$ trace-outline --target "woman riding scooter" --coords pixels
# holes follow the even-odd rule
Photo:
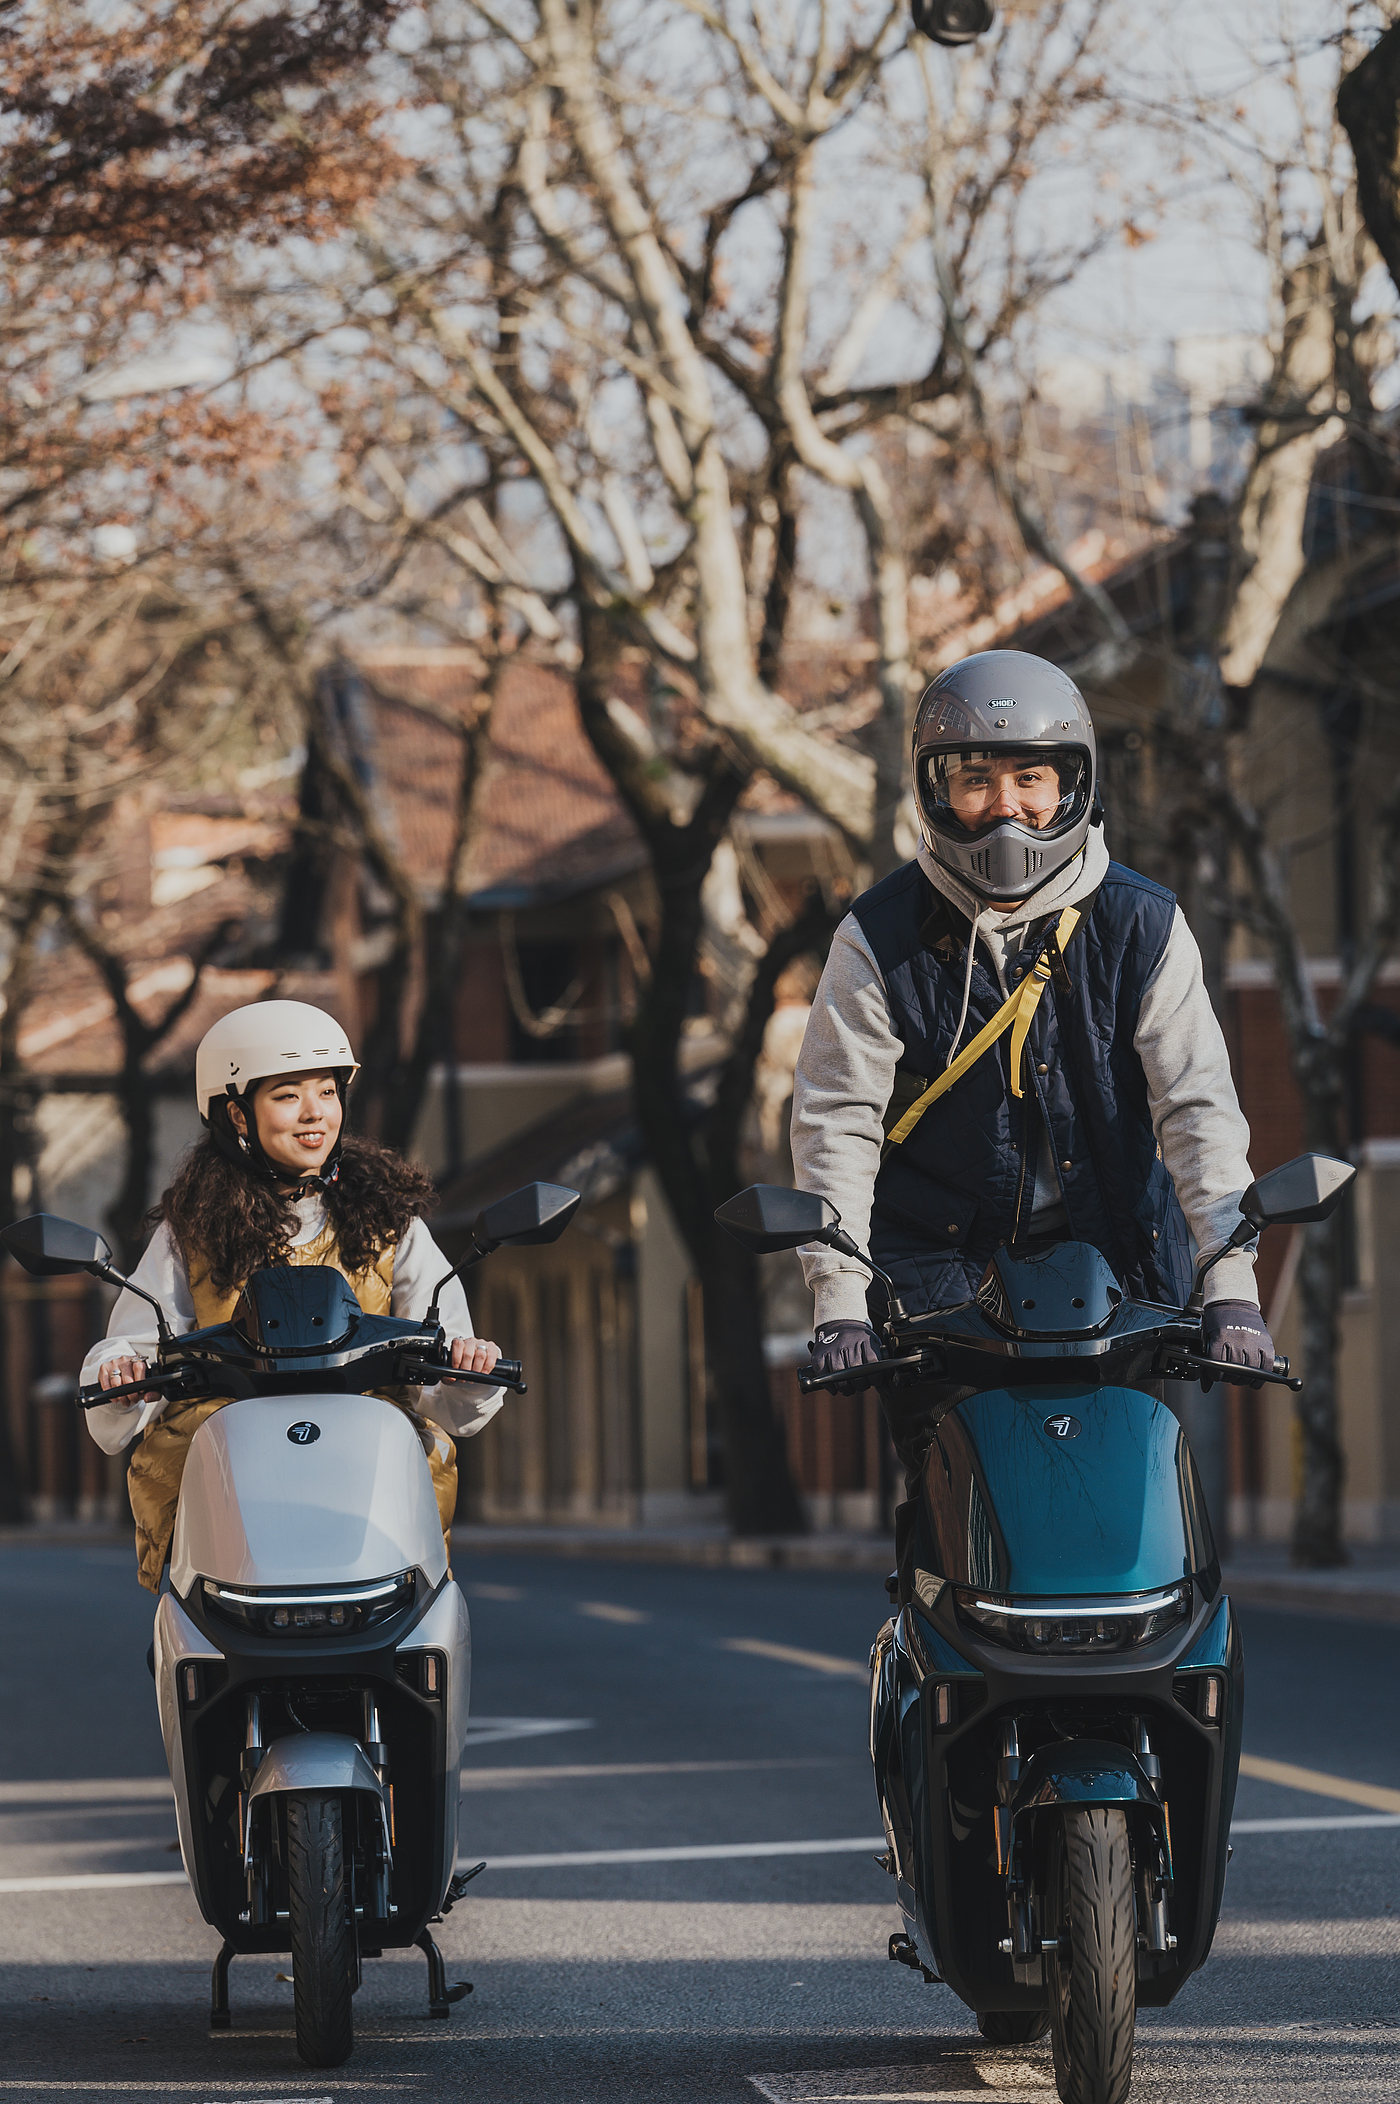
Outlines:
[[[1132,1296],[1180,1308],[1193,1285],[1189,1238],[1206,1251],[1230,1239],[1248,1172],[1248,1129],[1236,1099],[1225,1042],[1204,986],[1198,947],[1171,893],[1108,857],[1097,790],[1095,732],[1082,694],[1059,668],[1027,652],[981,652],[946,669],[921,698],[913,733],[913,782],[922,838],[917,856],[862,896],[837,931],[811,1012],[795,1075],[791,1142],[798,1186],[833,1203],[848,1233],[892,1278],[909,1315],[970,1300],[995,1252],[1069,1240],[1094,1244]],[[862,1268],[828,1248],[802,1259],[816,1301],[813,1367],[831,1377],[879,1359]],[[1231,1249],[1207,1279],[1203,1333],[1208,1358],[1271,1368],[1275,1349],[1258,1309],[1251,1250]],[[947,1399],[931,1383],[884,1398],[913,1500],[937,1415]],[[899,1535],[906,1537],[913,1504],[901,1508]]]
[[[343,1131],[347,1094],[359,1068],[345,1033],[331,1015],[299,1001],[269,1001],[235,1009],[206,1033],[196,1054],[196,1095],[205,1134],[183,1159],[155,1211],[158,1228],[131,1278],[165,1307],[178,1334],[228,1321],[251,1272],[278,1264],[330,1266],[342,1272],[368,1314],[420,1319],[449,1264],[423,1222],[435,1196],[427,1175],[390,1150]],[[157,1592],[169,1552],[185,1459],[195,1431],[227,1398],[172,1404],[152,1393],[88,1410],[88,1423],[103,1450],[114,1453],[141,1439],[129,1470],[140,1583]],[[428,1458],[445,1539],[455,1510],[457,1475],[454,1439],[479,1432],[501,1405],[502,1389],[469,1393],[441,1387],[420,1393],[426,1417],[406,1406]],[[89,1353],[80,1379],[110,1388],[142,1379],[155,1348],[147,1303],[124,1291],[114,1306],[106,1339]],[[500,1355],[496,1344],[475,1337],[463,1287],[454,1277],[440,1296],[453,1367],[489,1374]]]

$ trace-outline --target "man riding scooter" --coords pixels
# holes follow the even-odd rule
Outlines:
[[[1095,734],[1082,694],[1059,668],[1029,653],[981,652],[945,670],[921,698],[913,733],[913,785],[923,842],[916,857],[860,897],[838,929],[815,997],[795,1075],[791,1142],[798,1185],[835,1205],[848,1235],[890,1276],[909,1315],[970,1300],[996,1250],[1029,1253],[1065,1239],[1094,1244],[1132,1297],[1181,1308],[1192,1288],[1191,1248],[1218,1249],[1237,1227],[1249,1137],[1193,937],[1171,893],[1108,857],[1098,796]],[[859,1385],[859,1369],[880,1359],[875,1327],[887,1290],[832,1248],[811,1248],[802,1259],[815,1299],[814,1370]],[[1203,1328],[1206,1357],[1248,1368],[1273,1368],[1274,1346],[1258,1308],[1251,1251],[1232,1249],[1209,1273]],[[881,1394],[913,1500],[938,1415],[957,1391],[930,1383]],[[897,1514],[897,1544],[902,1550],[915,1505]]]

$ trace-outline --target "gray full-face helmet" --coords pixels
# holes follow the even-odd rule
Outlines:
[[[1087,706],[1075,683],[1053,664],[1030,653],[994,649],[971,656],[947,668],[921,697],[913,730],[913,783],[923,839],[935,858],[973,892],[992,901],[1011,902],[1028,896],[1066,866],[1083,848],[1096,808],[1096,741]],[[1007,818],[992,818],[973,829],[954,816],[954,793],[959,771],[991,761],[1002,764],[1022,753],[1055,766],[1060,788],[1059,802],[1039,829]]]

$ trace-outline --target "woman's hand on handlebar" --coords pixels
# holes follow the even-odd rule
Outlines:
[[[491,1372],[501,1356],[500,1347],[493,1342],[474,1338],[459,1338],[452,1338],[451,1345],[450,1362],[453,1368],[486,1374]]]
[[[146,1362],[140,1358],[122,1357],[105,1362],[99,1369],[99,1383],[104,1390],[138,1382],[147,1372]],[[146,1402],[158,1399],[156,1391],[149,1391],[144,1395],[118,1397],[114,1406],[125,1409],[139,1409]]]

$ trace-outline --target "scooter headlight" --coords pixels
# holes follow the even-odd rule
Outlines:
[[[1151,1643],[1190,1616],[1190,1584],[1183,1582],[1152,1593],[1090,1598],[1020,1599],[960,1587],[954,1591],[959,1617],[965,1625],[988,1640],[1022,1652],[1045,1655],[1121,1652]]]
[[[296,1591],[230,1587],[205,1578],[202,1591],[206,1606],[217,1616],[256,1636],[335,1636],[366,1630],[389,1621],[414,1598],[414,1573],[408,1571],[367,1586]]]

